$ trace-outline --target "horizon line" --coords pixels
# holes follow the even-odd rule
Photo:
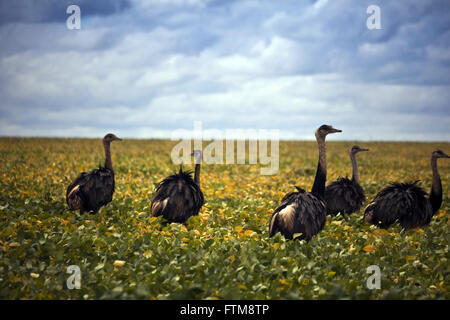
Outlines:
[[[450,141],[446,140],[397,140],[381,139],[377,140],[367,139],[333,139],[332,141],[328,140],[327,143],[332,142],[352,142],[359,141],[376,143],[377,142],[389,142],[393,143],[397,142],[399,143],[403,142],[416,143],[450,143]],[[0,139],[62,139],[72,139],[101,140],[103,137],[91,137],[69,136],[0,136]],[[123,137],[122,140],[166,140],[170,141],[191,140],[197,139],[193,137],[185,138],[181,138],[173,139],[169,137]],[[295,142],[299,141],[312,142],[316,141],[315,139],[311,138],[302,139],[302,138],[297,139],[293,138],[294,139],[278,139],[278,141],[287,142]],[[208,137],[200,139],[206,141],[221,140],[228,140],[224,137],[220,138],[211,138]],[[238,139],[234,138],[230,140],[241,141],[246,141],[259,140],[257,139],[248,137],[243,139]],[[267,141],[271,141],[269,138]]]

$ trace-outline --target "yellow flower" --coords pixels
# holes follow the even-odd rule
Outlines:
[[[249,236],[253,234],[254,232],[255,231],[248,229],[250,230],[246,230],[244,233],[245,236]]]

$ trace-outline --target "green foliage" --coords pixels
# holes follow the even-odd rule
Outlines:
[[[261,176],[257,165],[204,165],[202,171],[202,186],[206,202],[198,217],[191,218],[186,225],[164,224],[162,218],[150,218],[150,200],[155,188],[154,184],[178,169],[170,162],[170,151],[175,142],[159,140],[129,140],[113,144],[112,151],[116,174],[116,190],[113,201],[96,215],[81,215],[69,211],[65,203],[65,188],[78,173],[92,169],[103,160],[101,144],[99,140],[61,139],[22,139],[2,138],[0,142],[0,299],[381,299],[449,299],[449,210],[447,184],[450,177],[450,162],[443,160],[439,162],[444,192],[443,205],[428,227],[405,232],[397,225],[386,231],[365,224],[361,221],[362,211],[346,219],[328,217],[325,229],[309,243],[285,240],[279,235],[268,239],[268,225],[271,214],[285,193],[293,191],[296,184],[310,190],[318,160],[315,142],[280,142],[280,170],[276,176]],[[437,146],[449,152],[449,144],[387,143],[363,143],[372,151],[358,155],[362,184],[369,200],[388,182],[422,179],[422,186],[429,190],[431,184],[430,153]],[[351,166],[346,151],[352,142],[332,143],[328,144],[328,181],[351,174]],[[68,265],[78,265],[81,269],[81,289],[68,290],[66,286]],[[377,264],[381,270],[381,290],[366,289],[367,268]]]

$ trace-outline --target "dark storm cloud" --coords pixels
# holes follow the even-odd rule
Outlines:
[[[83,15],[90,16],[98,15],[99,16],[105,16],[121,12],[131,7],[129,0],[72,0],[68,1],[62,0],[0,0],[0,24],[17,23],[36,23],[59,22],[67,20],[66,10],[69,5],[79,5],[82,9]]]
[[[446,1],[288,1],[128,0],[130,1],[38,2],[12,1],[7,11],[3,10],[5,2],[1,1],[0,46],[0,135],[100,136],[106,131],[116,130],[120,136],[151,137],[168,137],[177,128],[191,129],[195,120],[203,121],[204,127],[223,130],[229,128],[280,129],[283,138],[311,138],[314,128],[323,123],[330,123],[344,130],[344,134],[334,139],[448,140],[450,123],[450,3]],[[66,28],[66,6],[73,3],[81,6],[82,29],[74,31]],[[369,30],[366,26],[366,8],[374,3],[381,7],[382,30]]]

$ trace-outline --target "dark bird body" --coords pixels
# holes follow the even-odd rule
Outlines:
[[[324,125],[316,130],[316,137],[319,148],[319,161],[314,183],[311,192],[307,192],[297,186],[297,192],[288,193],[282,200],[281,205],[273,212],[269,226],[269,236],[272,237],[279,231],[286,239],[293,239],[295,234],[302,233],[294,239],[310,241],[312,237],[320,232],[324,228],[326,220],[326,206],[323,199],[324,195],[326,176],[326,161],[325,138],[328,133],[342,132],[329,126]]]
[[[297,232],[302,234],[295,239],[304,239],[308,241],[324,228],[326,220],[326,208],[325,204],[320,198],[313,195],[300,188],[296,187],[299,192],[293,192],[288,194],[282,199],[281,204],[274,212],[270,223],[269,232],[270,238],[278,232],[279,232],[287,239],[291,240]]]
[[[151,216],[162,216],[169,222],[185,223],[190,217],[198,215],[201,208],[204,202],[204,197],[200,187],[200,180],[199,176],[200,172],[201,152],[199,157],[198,154],[196,158],[195,179],[192,178],[192,172],[183,172],[181,166],[178,174],[174,174],[166,178],[159,183],[155,194],[153,197],[151,207]]]
[[[404,183],[394,183],[382,189],[365,209],[364,218],[366,222],[373,224],[381,228],[387,228],[397,221],[406,230],[418,227],[425,226],[429,224],[433,216],[440,208],[442,201],[442,187],[440,178],[437,167],[437,158],[449,158],[449,156],[440,150],[437,150],[432,153],[431,162],[433,173],[433,181],[430,195],[427,199],[427,193],[416,182]]]
[[[115,188],[114,172],[113,170],[110,149],[110,141],[121,140],[112,134],[107,134],[103,140],[105,151],[105,167],[100,167],[89,172],[90,173],[82,172],[68,187],[66,193],[66,201],[71,211],[72,210],[80,210],[80,213],[89,212],[93,214],[97,213],[101,207],[111,202]]]
[[[72,184],[71,183],[67,189],[66,196],[68,206],[72,210],[79,210],[82,212],[92,212],[97,213],[100,208],[112,201],[115,185],[114,176],[114,172],[104,167],[99,167],[101,168],[95,169],[88,173],[84,172],[79,175]]]
[[[327,207],[327,213],[330,215],[336,215],[340,213],[343,215],[353,213],[359,211],[362,205],[366,200],[364,191],[360,185],[358,168],[356,160],[356,153],[363,151],[368,151],[368,149],[363,149],[358,146],[353,146],[349,151],[350,158],[352,163],[353,171],[352,179],[344,178],[340,178],[330,183],[325,190],[325,200]]]
[[[339,178],[339,179],[329,184],[326,189],[325,194],[325,201],[327,205],[327,214],[332,215],[337,215],[338,213],[345,214],[350,214],[359,210],[366,199],[364,191],[360,185],[351,180],[347,178]]]

